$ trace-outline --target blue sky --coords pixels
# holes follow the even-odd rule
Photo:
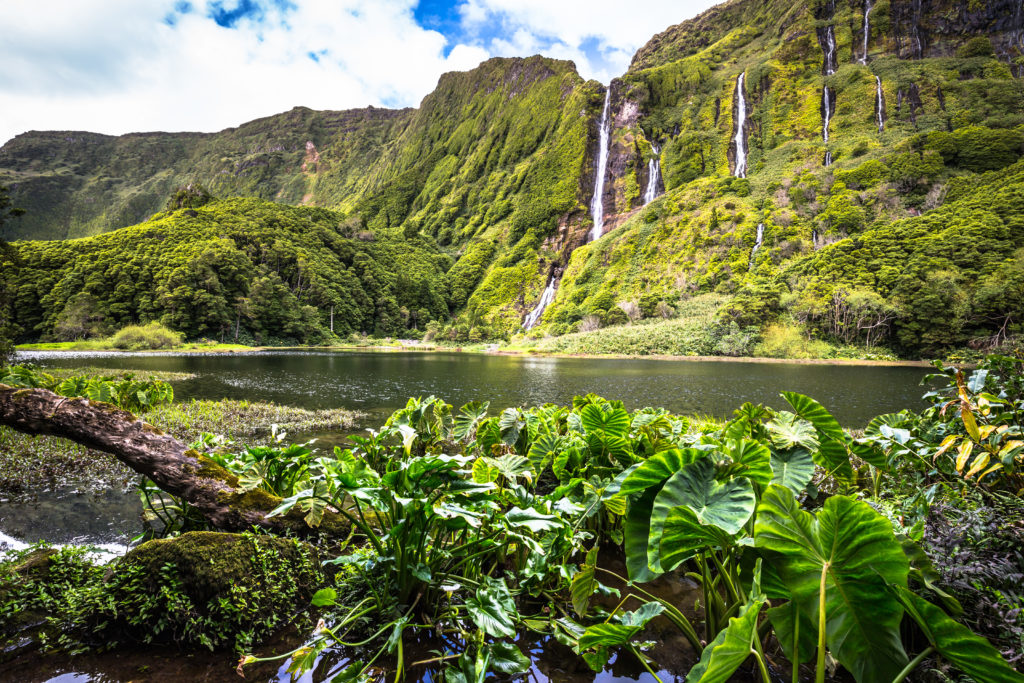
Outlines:
[[[582,76],[606,82],[624,72],[634,51],[655,34],[712,6],[711,0],[649,0],[623,4],[620,0],[88,0],[1,0],[0,7],[0,64],[0,143],[26,130],[88,130],[112,134],[151,130],[218,130],[300,105],[322,110],[367,106],[416,106],[446,71],[470,69],[489,57],[540,54],[574,61]]]

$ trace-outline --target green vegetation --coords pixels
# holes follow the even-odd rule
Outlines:
[[[133,642],[168,643],[191,647],[244,649],[280,629],[292,612],[308,603],[315,586],[323,581],[315,549],[298,541],[268,536],[199,532],[168,540],[152,540],[132,550],[109,573],[89,562],[83,548],[32,549],[14,554],[0,565],[0,615],[4,624],[15,627],[3,636],[17,636],[27,617],[44,618],[41,640],[45,647],[75,652]]]
[[[153,322],[143,326],[141,325],[130,326],[120,329],[110,340],[111,345],[118,349],[129,350],[150,350],[175,348],[182,344],[183,339],[181,334],[168,329],[159,323]]]
[[[102,585],[88,566],[70,561],[74,580],[25,579],[21,570],[0,579],[1,610],[35,609],[62,635],[46,645],[71,650],[143,638],[249,650],[281,625],[287,613],[324,619],[302,647],[277,657],[298,674],[335,649],[348,659],[345,676],[404,677],[411,666],[403,642],[446,634],[433,664],[447,677],[524,672],[530,663],[518,644],[525,636],[554,637],[598,672],[619,652],[653,672],[663,665],[643,652],[651,618],[662,616],[696,652],[688,680],[723,680],[732,675],[770,683],[769,666],[796,680],[825,680],[833,661],[857,681],[901,681],[917,669],[987,681],[1024,681],[1006,661],[1019,665],[1023,605],[1014,585],[1022,569],[1018,554],[993,554],[993,548],[1012,547],[1024,466],[1024,370],[1020,359],[992,357],[969,376],[942,365],[927,410],[878,416],[857,437],[842,428],[825,408],[809,397],[786,391],[787,411],[744,403],[727,423],[685,419],[651,407],[629,413],[619,403],[591,395],[575,398],[572,405],[506,409],[493,416],[485,402],[454,408],[436,398],[412,399],[382,426],[326,457],[300,445],[237,449],[207,435],[194,446],[238,478],[240,486],[284,497],[275,515],[298,509],[315,528],[328,507],[349,518],[354,532],[340,548],[328,542],[324,576],[302,555],[293,563],[268,559],[287,548],[260,549],[272,539],[211,534],[231,548],[230,570],[211,560],[202,534],[144,544],[114,567]],[[684,573],[697,584],[701,609],[647,589],[659,576],[675,580]],[[182,530],[196,525],[188,510],[152,490],[151,513]],[[991,520],[1001,509],[1009,518],[987,526],[973,520]],[[616,557],[624,557],[627,577],[612,568]],[[242,668],[269,658],[247,655]],[[193,544],[203,563],[190,561]]]

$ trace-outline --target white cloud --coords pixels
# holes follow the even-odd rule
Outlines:
[[[412,13],[417,0],[292,0],[290,10],[268,9],[262,21],[241,20],[232,28],[221,27],[208,17],[206,0],[193,0],[193,12],[173,15],[175,0],[1,0],[0,15],[0,143],[26,130],[88,130],[112,134],[150,130],[217,130],[302,105],[319,110],[367,106],[414,106],[432,90],[442,72],[469,69],[490,56],[542,54],[575,61],[583,76],[607,81],[625,70],[633,52],[653,34],[696,13],[711,2],[648,1],[643,9],[602,0],[470,0],[459,6],[465,37],[452,47],[441,33],[418,26]],[[175,19],[172,26],[163,20],[171,14]]]

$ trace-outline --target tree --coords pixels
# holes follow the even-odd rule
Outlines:
[[[5,366],[13,355],[14,348],[12,340],[15,330],[12,320],[13,316],[10,290],[11,286],[7,279],[18,265],[16,254],[3,239],[3,226],[12,218],[21,215],[24,211],[13,206],[8,193],[8,188],[0,185],[0,262],[10,263],[13,267],[0,269],[0,367]]]

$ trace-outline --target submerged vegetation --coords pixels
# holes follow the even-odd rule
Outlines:
[[[1011,665],[1020,663],[1023,602],[1017,590],[1024,563],[1012,540],[1019,535],[1024,447],[1024,375],[1019,359],[993,357],[971,374],[939,366],[941,386],[927,395],[933,407],[876,417],[857,437],[842,428],[824,407],[809,397],[786,392],[787,411],[744,403],[727,422],[694,421],[652,408],[633,411],[594,395],[577,397],[570,406],[508,408],[493,416],[485,402],[453,407],[435,398],[412,399],[382,426],[327,457],[301,445],[238,449],[208,435],[192,446],[239,478],[241,487],[283,497],[277,515],[297,508],[314,528],[327,510],[335,510],[352,523],[348,539],[325,539],[323,575],[310,565],[274,575],[302,591],[284,590],[279,599],[294,602],[274,620],[235,618],[257,604],[226,588],[210,594],[218,612],[166,629],[163,613],[189,613],[186,585],[201,572],[171,553],[164,559],[179,570],[163,579],[168,604],[158,608],[141,575],[115,591],[83,568],[81,582],[67,588],[67,604],[46,603],[47,623],[64,625],[64,639],[49,646],[74,648],[124,642],[116,623],[135,626],[132,636],[248,649],[280,625],[285,614],[323,619],[300,648],[282,655],[295,673],[345,661],[329,675],[347,679],[419,676],[404,644],[431,637],[439,649],[428,665],[449,680],[480,680],[490,672],[522,674],[531,663],[519,644],[523,637],[554,638],[598,672],[619,652],[655,675],[664,667],[647,652],[651,620],[666,620],[693,649],[687,681],[724,680],[737,671],[745,680],[826,680],[839,665],[858,681],[908,681],[907,677],[967,675],[978,681],[1024,681]],[[647,590],[658,576],[681,582],[686,576],[697,584],[699,609]],[[46,590],[14,569],[8,562],[4,611],[21,595]],[[187,510],[156,503],[154,514],[187,517]],[[139,563],[127,559],[114,566],[115,577],[130,574]],[[152,555],[163,541],[150,541],[128,557]],[[239,670],[267,657],[244,656]]]

